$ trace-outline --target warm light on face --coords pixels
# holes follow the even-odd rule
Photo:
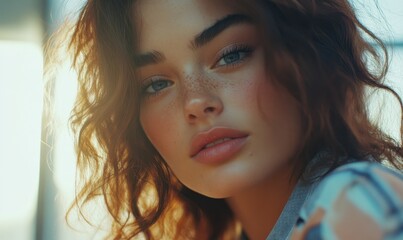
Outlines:
[[[41,125],[43,98],[43,84],[42,80],[43,58],[41,46],[32,43],[0,41],[0,163],[0,233],[6,230],[13,231],[9,228],[20,228],[22,224],[31,224],[35,214],[39,177],[39,172],[41,137]]]

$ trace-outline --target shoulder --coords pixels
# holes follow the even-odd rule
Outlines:
[[[387,208],[397,208],[397,205],[401,205],[403,200],[403,177],[402,173],[391,169],[375,162],[365,162],[364,161],[347,164],[336,169],[326,176],[318,185],[307,202],[306,207],[308,208],[314,205],[320,205],[324,207],[334,204],[336,200],[345,197],[354,202],[368,202],[370,198],[373,204],[377,203],[377,209],[381,205]]]
[[[403,176],[401,172],[395,171],[375,162],[355,162],[339,167],[325,177],[323,179],[306,201],[300,213],[300,221],[295,232],[306,235],[304,239],[310,239],[307,234],[317,234],[311,239],[320,239],[324,237],[328,238],[332,236],[336,239],[401,239],[403,236]]]

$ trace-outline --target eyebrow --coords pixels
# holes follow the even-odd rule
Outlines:
[[[157,51],[151,51],[153,52],[148,52],[140,54],[136,54],[134,57],[134,63],[136,67],[141,67],[152,64],[156,64],[165,60],[165,58],[163,54]]]
[[[226,29],[231,26],[237,24],[248,22],[248,23],[252,22],[251,18],[245,15],[241,14],[231,14],[217,21],[211,26],[206,29],[196,36],[191,45],[195,48],[199,48],[206,44],[212,40],[218,35]]]
[[[249,23],[253,20],[248,16],[241,14],[230,14],[221,19],[217,21],[212,25],[197,35],[191,43],[191,47],[195,49],[199,48],[211,41],[222,32],[229,27],[236,24],[245,23]],[[160,63],[166,59],[163,54],[157,51],[145,52],[147,53],[136,54],[134,57],[135,67],[143,67],[147,65]]]

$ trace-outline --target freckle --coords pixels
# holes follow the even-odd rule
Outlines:
[[[210,81],[206,81],[205,77],[200,74],[196,75],[187,75],[186,74],[184,83],[185,89],[186,89],[190,92],[199,92],[204,91],[210,88],[208,87],[212,84],[208,82]]]
[[[166,108],[166,110],[170,109],[174,109],[175,107],[175,101],[170,101]]]
[[[210,76],[206,74],[203,78],[202,76],[202,82],[206,89],[209,90],[213,90],[217,89],[220,82],[216,79],[211,78]]]
[[[190,75],[189,74],[184,76],[184,86],[187,91],[192,92],[213,91],[217,91],[217,89],[229,89],[233,88],[237,89],[240,85],[249,86],[255,84],[249,78],[245,79],[229,79],[224,77],[220,77],[212,76],[208,74],[204,74]],[[240,91],[244,91],[244,89],[238,89]]]

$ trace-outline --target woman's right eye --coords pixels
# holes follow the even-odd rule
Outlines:
[[[158,79],[160,80],[151,80],[151,83],[150,83],[146,85],[145,84],[144,91],[149,94],[153,94],[157,93],[170,86],[173,84],[172,81],[163,79]]]

